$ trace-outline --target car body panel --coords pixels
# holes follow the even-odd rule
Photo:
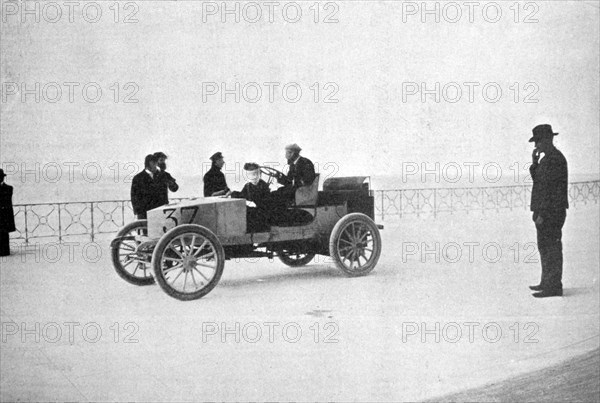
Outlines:
[[[218,237],[242,236],[246,234],[246,207],[245,200],[214,197],[208,197],[182,201],[178,203],[173,203],[150,210],[147,214],[148,220],[148,237],[158,239],[171,229],[182,224],[196,224],[205,227],[213,232]]]

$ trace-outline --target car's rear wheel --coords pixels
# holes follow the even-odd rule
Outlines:
[[[147,220],[138,220],[124,226],[117,234],[116,238],[111,245],[111,256],[114,268],[119,276],[129,283],[140,286],[149,285],[155,283],[151,269],[149,259],[152,251],[140,251],[138,247],[141,243],[135,236],[147,235]]]
[[[316,254],[310,252],[306,253],[302,253],[284,250],[278,251],[278,258],[285,264],[291,267],[299,267],[303,266],[307,264],[314,258]]]
[[[225,257],[224,249],[215,234],[203,226],[192,224],[177,226],[169,231],[160,239],[155,248],[152,259],[152,270],[159,285],[166,293],[174,298],[185,301],[198,299],[209,293],[218,283],[223,272]]]
[[[345,216],[336,223],[330,236],[329,247],[330,255],[333,259],[337,267],[347,275],[352,277],[366,275],[374,269],[380,256],[382,244],[380,234],[376,224],[367,216],[361,213],[353,213]]]

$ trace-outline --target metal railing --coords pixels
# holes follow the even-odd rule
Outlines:
[[[385,190],[375,191],[375,204],[376,216],[383,220],[387,217],[402,217],[406,215],[432,215],[436,217],[440,214],[452,214],[458,212],[479,212],[521,209],[528,210],[531,196],[531,184],[490,187],[425,188],[419,189]],[[572,209],[584,204],[593,203],[597,204],[600,197],[600,181],[573,182],[569,184],[569,202]]]
[[[24,204],[14,205],[14,212],[16,231],[11,234],[11,241],[23,240],[27,244],[33,239],[49,239],[60,242],[76,237],[89,236],[92,242],[101,234],[114,234],[125,224],[134,220],[135,218],[130,200],[107,200],[100,201]],[[171,202],[185,200],[185,198],[170,198]]]
[[[32,239],[45,239],[61,242],[77,237],[88,236],[92,242],[101,234],[115,234],[122,226],[134,219],[130,200],[108,200],[101,201],[28,204],[14,205],[15,215],[16,231],[11,234],[11,241],[21,240],[28,244]],[[477,211],[481,212],[520,209],[528,209],[532,185],[516,185],[514,186],[446,188],[429,188],[374,191],[376,217],[382,220],[394,217],[432,215],[436,217],[441,214]],[[569,201],[572,208],[591,203],[597,204],[600,197],[600,181],[594,181],[569,183]],[[172,198],[171,201],[180,201],[186,198]]]

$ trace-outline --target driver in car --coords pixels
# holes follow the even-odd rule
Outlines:
[[[293,212],[288,211],[288,207],[292,206],[295,201],[296,190],[301,187],[311,185],[316,177],[314,166],[310,160],[304,157],[300,156],[301,149],[296,143],[285,146],[285,155],[289,166],[289,170],[287,176],[280,172],[273,176],[284,186],[269,194],[267,201],[270,222],[276,225],[304,221],[298,216],[303,212],[299,211]]]
[[[268,229],[267,221],[269,208],[267,204],[267,200],[270,194],[269,186],[261,177],[260,168],[258,164],[254,163],[245,163],[244,168],[248,181],[241,191],[233,191],[230,196],[233,198],[242,198],[247,200],[247,224],[248,232],[258,232]]]
[[[285,156],[290,167],[287,175],[281,175],[277,177],[277,181],[284,186],[278,189],[275,193],[280,200],[289,206],[294,203],[295,192],[299,187],[311,185],[316,177],[314,165],[310,160],[304,157],[300,156],[301,149],[296,143],[285,146]]]

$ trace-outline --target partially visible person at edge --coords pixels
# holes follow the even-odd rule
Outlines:
[[[158,160],[154,155],[150,154],[145,157],[144,165],[145,169],[134,176],[131,188],[131,199],[134,213],[138,219],[147,219],[147,211],[165,204],[161,200],[161,181],[159,177]]]
[[[233,198],[242,198],[247,200],[247,209],[246,211],[248,232],[258,232],[268,229],[268,207],[267,203],[270,192],[269,186],[261,177],[260,168],[258,164],[254,163],[246,163],[243,168],[245,171],[248,181],[241,191],[234,191],[229,195]]]
[[[4,180],[6,176],[2,168],[0,170],[0,256],[9,256],[10,252],[9,233],[16,230],[14,218],[14,214],[12,202],[13,187],[5,183]]]
[[[169,204],[168,191],[175,192],[179,189],[179,187],[174,178],[165,170],[167,169],[166,160],[168,158],[166,154],[162,152],[156,152],[152,155],[157,158],[157,163],[159,170],[157,174],[158,175],[158,179],[160,191],[157,202],[159,202],[163,205]]]
[[[210,157],[212,162],[212,166],[208,172],[203,176],[204,188],[204,197],[217,196],[226,196],[230,195],[230,190],[226,182],[225,176],[221,171],[221,170],[225,163],[224,158],[221,152],[217,152]]]
[[[547,124],[535,126],[530,142],[534,142],[535,147],[532,153],[532,164],[530,168],[530,173],[533,180],[533,185],[531,197],[531,209],[537,232],[537,244],[541,260],[542,271],[540,284],[530,287],[534,292],[533,297],[540,298],[563,295],[562,273],[563,269],[562,238],[562,228],[565,222],[568,206],[568,173],[567,162],[564,156],[553,144],[553,138],[559,133],[554,133],[551,126]],[[542,152],[544,156],[540,159]]]

